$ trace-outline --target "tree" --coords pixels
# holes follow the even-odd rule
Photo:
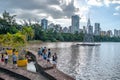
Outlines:
[[[29,26],[24,26],[22,29],[22,34],[25,34],[26,35],[26,39],[29,40],[31,40],[34,36],[34,30]]]
[[[3,34],[7,34],[8,32],[13,34],[19,31],[17,29],[16,27],[18,26],[16,22],[15,17],[17,15],[10,15],[8,12],[4,11],[4,13],[3,13],[1,18],[0,16],[0,33]]]
[[[13,34],[7,33],[8,34],[0,35],[0,42],[3,47],[9,47],[19,49],[24,46],[25,46],[26,42],[27,44],[26,37],[26,36],[20,33]]]
[[[15,19],[16,15],[12,15],[12,17],[9,13],[9,12],[4,11],[2,15],[3,16],[3,20],[4,20],[10,24],[8,25],[12,25],[16,24],[16,23]]]

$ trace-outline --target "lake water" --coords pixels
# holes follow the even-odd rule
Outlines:
[[[56,52],[58,56],[58,61],[57,68],[67,74],[73,77],[77,80],[120,80],[120,43],[101,43],[100,42],[101,46],[79,46],[75,45],[79,42],[58,42],[56,43],[48,43],[36,44],[28,45],[32,48],[36,48],[43,46],[43,47],[46,46],[47,48],[51,48],[52,52],[51,50],[52,53]]]

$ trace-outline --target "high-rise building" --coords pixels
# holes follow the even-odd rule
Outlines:
[[[72,32],[72,33],[79,32],[79,21],[80,17],[77,15],[73,15],[72,18],[72,30],[71,28]]]
[[[120,38],[120,30],[118,30],[118,35]]]
[[[84,35],[87,31],[86,32],[86,28],[87,27],[83,26],[83,33]]]
[[[102,31],[100,32],[101,36],[106,36],[107,32],[106,31]]]
[[[87,34],[93,34],[93,26],[91,26],[90,19],[89,17],[87,24]]]
[[[118,30],[114,29],[114,36],[117,37],[119,36],[119,34]]]
[[[41,25],[44,30],[47,30],[48,24],[48,20],[44,19],[41,20]]]
[[[95,23],[95,26],[94,35],[100,35],[100,31],[101,31],[100,27],[100,23]]]
[[[108,30],[107,32],[107,36],[112,37],[112,30]]]

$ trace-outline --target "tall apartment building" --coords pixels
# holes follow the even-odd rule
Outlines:
[[[114,30],[114,36],[117,37],[119,36],[119,31],[115,29]]]
[[[77,15],[73,15],[72,18],[72,24],[71,31],[72,33],[79,32],[79,23],[80,17]]]
[[[41,25],[44,30],[47,30],[48,24],[48,20],[44,19],[41,20]]]
[[[95,23],[94,27],[95,25],[94,35],[98,35],[99,37],[101,29],[100,27],[100,23]]]

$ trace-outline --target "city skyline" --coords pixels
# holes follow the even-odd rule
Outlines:
[[[104,30],[109,30],[120,29],[120,22],[119,24],[120,18],[120,1],[118,0],[48,0],[28,0],[30,1],[18,0],[13,1],[11,0],[1,0],[0,3],[1,7],[0,8],[0,14],[1,16],[5,9],[7,11],[11,14],[16,14],[17,16],[17,22],[21,23],[19,22],[22,20],[28,20],[30,19],[34,21],[34,20],[38,20],[39,21],[44,18],[45,18],[50,22],[48,23],[53,23],[62,25],[63,27],[67,27],[71,26],[71,16],[76,14],[80,16],[80,28],[83,28],[83,26],[87,26],[87,21],[90,16],[91,21],[91,25],[94,26],[94,23],[100,23],[101,25],[101,29]],[[18,3],[20,4],[17,4]]]

